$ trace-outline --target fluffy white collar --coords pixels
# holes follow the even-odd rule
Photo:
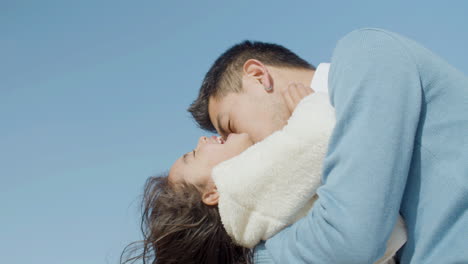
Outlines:
[[[237,244],[247,247],[252,248],[262,240],[266,240],[281,230],[304,216],[311,210],[316,197],[316,190],[321,184],[322,163],[326,153],[329,139],[335,123],[334,108],[329,104],[328,94],[319,92],[310,95],[303,99],[298,105],[284,128],[275,132],[262,141],[255,144],[239,155],[221,163],[213,169],[212,176],[220,196],[218,205],[222,222],[227,232]],[[387,245],[387,251],[384,257],[378,263],[391,258],[394,254],[406,241],[406,233],[403,222],[400,218]]]

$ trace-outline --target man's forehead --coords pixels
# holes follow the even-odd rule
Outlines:
[[[222,108],[221,103],[222,100],[212,97],[209,99],[208,112],[210,119],[210,120],[213,125],[218,132],[220,131],[220,125],[226,113]]]

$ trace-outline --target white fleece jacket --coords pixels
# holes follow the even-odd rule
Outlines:
[[[237,244],[247,247],[252,248],[262,240],[267,239],[304,216],[311,210],[316,197],[316,190],[321,184],[322,163],[326,153],[328,144],[335,122],[335,115],[326,93],[314,93],[303,99],[298,105],[284,128],[273,133],[262,141],[255,144],[239,155],[217,165],[211,173],[220,195],[218,206],[222,222],[227,232]],[[393,255],[406,241],[406,231],[403,221],[400,217],[388,242],[385,254],[377,263],[393,263]]]

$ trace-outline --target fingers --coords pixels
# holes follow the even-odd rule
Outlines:
[[[296,106],[298,103],[302,98],[299,89],[300,91],[300,87],[299,84],[295,83],[291,83],[288,87],[288,91],[290,94],[293,101]]]
[[[293,111],[295,107],[295,104],[293,98],[291,96],[289,86],[288,88],[283,90],[282,93],[283,98],[290,113],[290,115]]]
[[[287,89],[284,90],[282,94],[287,106],[290,113],[292,113],[301,100],[305,97],[313,93],[312,89],[308,87],[306,87],[301,83],[295,83],[293,82],[288,85]]]
[[[301,100],[302,99],[307,96],[313,93],[314,91],[310,88],[309,87],[305,87],[302,83],[300,83],[298,89],[299,87],[299,92],[301,96]]]

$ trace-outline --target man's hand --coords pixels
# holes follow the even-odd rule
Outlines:
[[[292,114],[294,110],[300,101],[305,97],[315,92],[311,89],[312,88],[306,87],[301,83],[297,83],[293,82],[288,85],[288,87],[282,92],[282,96],[285,101],[289,111]]]

